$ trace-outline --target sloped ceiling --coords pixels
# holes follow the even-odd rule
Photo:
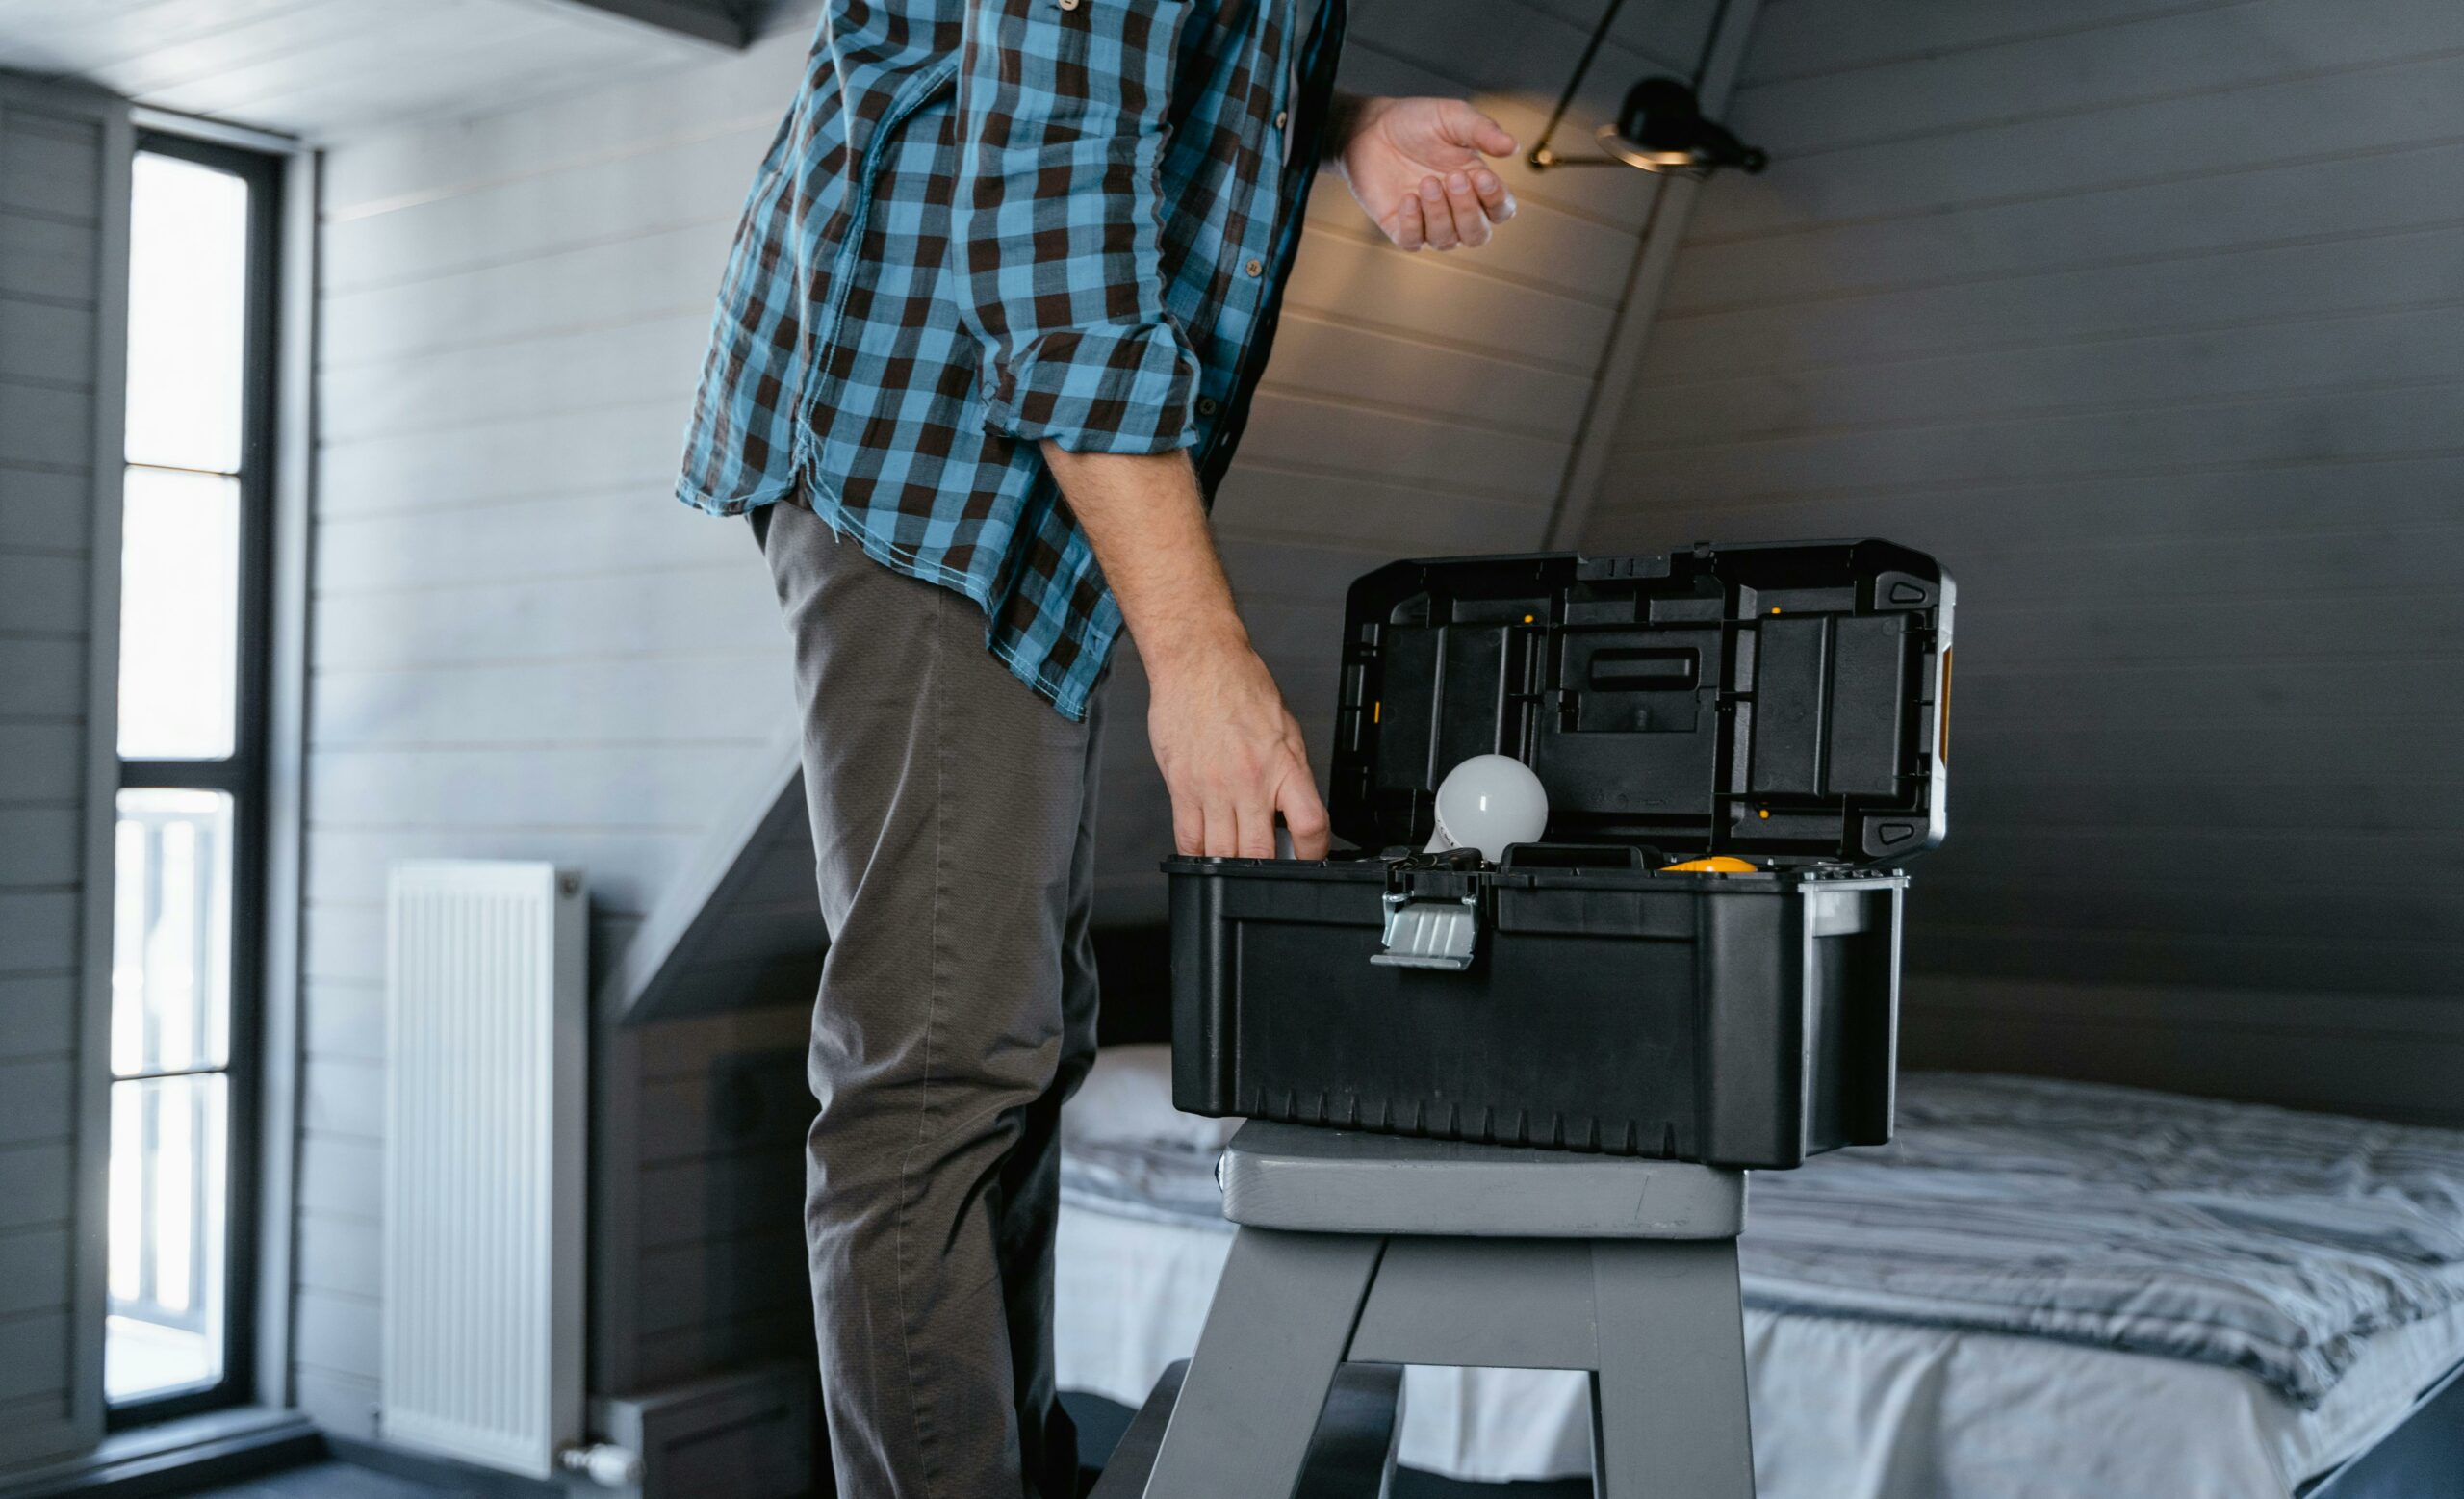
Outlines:
[[[12,0],[0,5],[0,69],[95,82],[141,105],[316,140],[337,138],[417,118],[489,109],[676,65],[746,44],[752,31],[751,0]]]

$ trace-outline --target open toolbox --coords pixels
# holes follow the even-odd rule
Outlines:
[[[1358,580],[1348,600],[1329,815],[1357,851],[1316,862],[1200,858],[1169,859],[1175,1102],[1184,1111],[1776,1169],[1843,1145],[1886,1143],[1892,1127],[1905,860],[1944,838],[1953,584],[1930,556],[1881,540],[1695,546],[1661,556],[1520,556],[1398,562]],[[1508,754],[1535,772],[1550,801],[1546,834],[1490,865],[1474,848],[1428,854],[1438,785],[1463,760]]]

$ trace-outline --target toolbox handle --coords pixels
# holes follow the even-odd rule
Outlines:
[[[1539,843],[1510,844],[1499,868],[1500,875],[1537,870],[1597,869],[1624,872],[1641,872],[1662,867],[1669,860],[1659,849],[1638,844]]]

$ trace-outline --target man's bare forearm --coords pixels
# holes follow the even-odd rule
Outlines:
[[[1250,645],[1213,543],[1194,469],[1182,452],[1153,456],[1069,453],[1047,442],[1044,458],[1091,543],[1146,668],[1152,689],[1148,724],[1150,741],[1172,799],[1176,843],[1183,853],[1271,857],[1278,814],[1303,857],[1322,857],[1327,846],[1325,815],[1311,777],[1302,737],[1267,668]]]
[[[1046,460],[1091,543],[1150,676],[1169,676],[1209,656],[1247,649],[1249,644],[1206,521],[1197,477],[1186,452],[1149,456],[1071,453],[1046,443]]]

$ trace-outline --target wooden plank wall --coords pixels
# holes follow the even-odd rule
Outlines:
[[[798,74],[800,45],[775,44],[685,73],[567,95],[515,112],[344,141],[328,152],[321,215],[320,442],[311,701],[296,1377],[303,1405],[328,1429],[367,1435],[375,1403],[380,1160],[382,889],[390,861],[430,855],[550,858],[586,869],[593,893],[593,969],[620,951],[787,709],[784,641],[747,527],[695,517],[666,498],[716,278],[743,190]],[[678,1169],[722,1177],[758,1120],[675,1111],[676,1076],[740,1076],[748,1053],[801,1090],[798,1066],[752,1023],[718,1020],[658,1028],[600,1046],[594,1138],[600,1280],[594,1287],[593,1388],[611,1394],[694,1371],[693,1310],[650,1253],[673,1250],[674,1225],[642,1223],[631,1207]],[[764,1244],[722,1260],[776,1308],[803,1303],[801,1254]],[[774,1145],[800,1139],[802,1120],[771,1122]],[[709,1242],[740,1243],[732,1226],[710,1228]],[[800,1013],[767,1013],[800,1036]]]
[[[1731,121],[1775,158],[1766,177],[1716,180],[1699,200],[1586,541],[1595,549],[1784,536],[1883,534],[1937,552],[1960,580],[1951,843],[1921,866],[1909,930],[1912,1060],[2079,1074],[2400,1117],[2464,1119],[2464,910],[2425,877],[2464,856],[2464,789],[2452,747],[2464,721],[2464,10],[2436,0],[2104,1],[2064,8],[1771,0],[1759,20]]]
[[[375,1389],[381,891],[388,861],[429,854],[552,858],[590,871],[599,968],[623,948],[789,705],[783,635],[746,526],[693,516],[666,498],[717,277],[745,187],[793,88],[808,39],[799,18],[742,57],[466,120],[341,142],[325,170],[311,752],[297,1377],[307,1406],[336,1430],[365,1432]],[[1341,592],[1351,577],[1398,554],[1538,544],[1654,185],[1634,173],[1568,173],[1538,182],[1514,169],[1525,214],[1484,257],[1404,257],[1377,246],[1338,184],[1320,194],[1276,365],[1218,518],[1260,643],[1324,754]],[[785,1002],[602,1040],[594,1385],[609,1392],[645,1387],[794,1345],[807,1336],[793,1157],[810,1106],[801,1077],[804,992]],[[1475,92],[1527,137],[1570,71],[1594,11],[1586,0],[1359,0],[1349,85],[1378,90]],[[1104,851],[1107,918],[1156,917],[1169,817],[1144,748],[1142,693],[1132,663],[1114,696]],[[1585,130],[1639,68],[1691,65],[1711,0],[1631,4],[1575,129]],[[749,930],[810,910],[810,856],[800,817],[783,817],[731,919]]]
[[[100,1434],[101,1285],[92,1278],[102,1142],[94,1138],[102,1073],[96,1008],[107,995],[109,883],[110,788],[117,773],[110,686],[116,678],[111,589],[97,601],[97,563],[116,572],[118,447],[121,319],[103,268],[125,263],[125,168],[112,160],[129,146],[124,116],[108,100],[0,74],[0,1469],[85,1446]]]

